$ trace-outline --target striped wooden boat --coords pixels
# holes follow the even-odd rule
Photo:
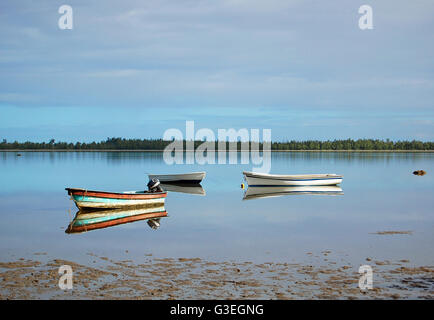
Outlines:
[[[167,212],[165,210],[164,205],[158,205],[160,206],[137,207],[133,209],[123,210],[125,209],[117,209],[90,211],[82,212],[84,211],[78,211],[72,222],[70,223],[65,231],[67,233],[79,233],[99,229],[101,229],[114,226],[143,220],[156,219],[167,216]]]
[[[251,172],[243,172],[244,177],[247,182],[249,186],[317,186],[336,185],[342,183],[343,176],[335,174],[317,174],[295,175],[286,175],[266,174]]]
[[[157,204],[163,204],[167,195],[167,192],[159,192],[153,193],[142,191],[118,192],[109,192],[70,188],[65,188],[79,209],[109,209],[124,208],[134,206]]]
[[[344,195],[342,188],[338,186],[288,186],[280,187],[276,186],[262,187],[253,187],[249,186],[245,193],[243,200],[248,200],[262,198],[277,197],[289,195]]]

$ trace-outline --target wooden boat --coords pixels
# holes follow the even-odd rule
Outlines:
[[[342,182],[343,176],[335,174],[317,174],[295,175],[285,175],[267,174],[251,172],[243,172],[244,177],[247,182],[249,186],[315,186],[336,185]]]
[[[70,188],[65,188],[79,209],[112,209],[143,205],[163,204],[167,195],[167,192],[157,192],[153,193],[144,191],[114,192],[95,191],[82,189]]]
[[[153,174],[149,174],[149,179],[154,179],[154,178],[158,179],[161,183],[166,183],[164,184],[171,183],[198,184],[205,178],[206,172],[191,172],[193,173],[179,174],[167,174],[163,175]]]
[[[171,192],[184,193],[196,195],[205,195],[206,193],[202,186],[199,184],[176,184],[173,183],[169,184],[160,184],[161,188],[165,191]]]
[[[165,210],[164,205],[153,207],[143,207],[145,208],[138,207],[126,210],[122,209],[89,211],[84,212],[79,210],[71,223],[70,223],[65,231],[67,233],[78,233],[120,225],[137,221],[153,219],[157,220],[162,217],[166,217],[167,213]]]
[[[290,186],[280,187],[276,186],[264,187],[259,186],[257,187],[253,187],[249,186],[245,193],[243,200],[248,200],[262,198],[276,197],[290,195],[343,195],[342,187],[337,186]]]

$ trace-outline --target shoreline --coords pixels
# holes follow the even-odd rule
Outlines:
[[[301,152],[320,153],[324,152],[343,153],[400,153],[434,153],[434,150],[270,150],[270,152],[282,153],[287,152]],[[136,149],[138,150],[130,149],[123,150],[115,149],[97,149],[81,150],[59,149],[3,149],[5,150],[0,150],[0,152],[164,152],[164,150],[154,150]],[[238,150],[237,151],[225,150],[224,152],[243,152]],[[195,152],[195,150],[185,150],[182,152]],[[216,150],[215,152],[217,153],[220,151]]]
[[[375,274],[374,286],[367,291],[359,288],[359,264],[352,264],[347,261],[342,261],[343,256],[328,250],[315,253],[306,252],[307,262],[275,262],[255,263],[251,261],[215,261],[198,258],[158,258],[146,253],[137,263],[130,259],[115,260],[88,252],[89,263],[80,264],[73,261],[54,258],[46,253],[34,253],[39,256],[27,260],[23,258],[0,262],[0,300],[13,299],[114,299],[236,299],[240,300],[275,299],[279,300],[294,299],[310,299],[317,300],[342,299],[346,300],[361,299],[433,299],[432,283],[434,267],[414,265],[407,258],[395,261],[379,260],[369,257],[359,263],[369,264]],[[69,265],[74,273],[73,290],[61,290],[58,285],[60,276],[58,270],[61,265]]]

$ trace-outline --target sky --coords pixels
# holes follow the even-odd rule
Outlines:
[[[272,141],[319,139],[371,138],[434,141],[434,0],[405,1],[397,0],[334,0],[324,1],[302,0],[109,0],[102,1],[78,0],[47,1],[2,0],[0,4],[0,139],[23,141],[97,141],[112,137],[139,138],[162,138],[166,129],[177,128],[185,133],[185,122],[193,120],[196,128],[225,129],[272,129]],[[63,30],[58,27],[59,7],[65,4],[71,6],[73,13],[73,30]],[[359,6],[369,4],[373,11],[373,30],[359,29]]]

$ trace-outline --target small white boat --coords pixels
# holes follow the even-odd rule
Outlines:
[[[206,174],[205,172],[191,172],[193,173],[179,174],[169,174],[163,175],[153,174],[149,174],[149,179],[154,179],[154,178],[158,179],[161,183],[179,183],[188,184],[186,183],[195,184],[199,184],[204,178]]]
[[[267,174],[251,172],[243,172],[244,177],[247,182],[249,186],[315,186],[336,185],[342,183],[343,176],[335,174],[316,174],[294,175],[285,175]]]
[[[262,198],[276,197],[290,195],[333,195],[331,196],[339,195],[343,195],[343,191],[341,187],[334,185],[336,186],[286,186],[282,187],[276,186],[263,187],[265,186],[253,187],[249,186],[245,193],[243,200],[248,200]]]

